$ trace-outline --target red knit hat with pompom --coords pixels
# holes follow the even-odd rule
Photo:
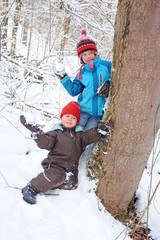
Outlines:
[[[98,53],[97,48],[95,42],[91,39],[87,37],[87,33],[86,30],[82,30],[81,35],[81,39],[77,44],[77,53],[79,58],[81,58],[83,52],[87,51],[89,50],[95,52],[93,53]]]
[[[67,114],[71,114],[77,118],[77,122],[81,121],[80,120],[80,118],[81,110],[79,105],[76,101],[72,101],[66,105],[62,110],[61,115],[60,113],[60,117],[61,119],[63,115]]]

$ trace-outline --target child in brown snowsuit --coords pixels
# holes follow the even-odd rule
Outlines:
[[[104,123],[100,123],[100,125],[85,132],[77,125],[80,119],[81,110],[78,102],[72,101],[65,106],[62,110],[60,115],[61,123],[54,126],[51,131],[44,133],[36,125],[32,125],[27,123],[24,116],[20,116],[20,120],[23,125],[32,132],[32,137],[34,134],[34,139],[37,144],[39,148],[48,150],[49,152],[47,157],[41,162],[44,171],[30,181],[22,190],[23,198],[27,203],[32,204],[36,204],[36,196],[38,193],[42,193],[46,192],[51,189],[56,189],[56,188],[69,190],[77,188],[78,176],[78,167],[79,159],[84,147],[97,141],[101,139],[104,135],[108,134],[110,129],[112,128],[110,124]]]

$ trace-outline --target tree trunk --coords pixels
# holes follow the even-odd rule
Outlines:
[[[67,10],[65,10],[65,13],[63,19],[63,37],[61,41],[61,45],[60,50],[61,51],[60,60],[61,61],[63,60],[64,52],[65,47],[67,43],[68,39],[66,36],[69,34],[70,26],[70,16]]]
[[[127,212],[127,208],[137,188],[153,146],[154,134],[160,126],[160,113],[156,112],[159,106],[160,102],[160,29],[159,25],[160,21],[160,1],[154,0],[136,1],[122,0],[119,2],[116,20],[114,44],[113,70],[112,78],[113,86],[111,100],[110,116],[114,123],[114,129],[107,156],[102,153],[103,167],[103,172],[97,189],[97,193],[107,210],[111,212],[115,217]]]
[[[28,35],[29,23],[28,18],[24,18],[24,20],[22,32],[22,42],[26,47],[27,45]]]
[[[8,22],[7,10],[8,8],[8,0],[4,1],[0,1],[0,11],[1,9],[3,16],[2,14],[2,19],[0,24],[1,24],[1,37],[0,41],[1,39],[3,49],[6,49],[7,48],[7,44],[6,40],[7,38]]]
[[[12,39],[13,39],[11,44],[10,55],[13,56],[15,55],[16,43],[17,34],[18,30],[18,26],[20,18],[20,14],[22,5],[22,0],[16,0],[16,5],[14,19],[14,25],[12,31]]]

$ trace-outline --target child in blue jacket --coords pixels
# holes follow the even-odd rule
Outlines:
[[[87,37],[87,33],[84,29],[81,33],[81,39],[77,45],[77,53],[82,65],[79,72],[75,78],[72,82],[69,76],[65,72],[63,68],[59,72],[57,68],[57,74],[61,79],[61,83],[71,96],[75,96],[79,95],[78,98],[78,102],[81,108],[81,115],[79,125],[85,129],[83,130],[88,130],[92,128],[97,126],[101,119],[102,118],[105,101],[108,96],[111,80],[110,76],[111,74],[111,66],[112,66],[111,62],[102,60],[98,55],[97,48],[95,42],[91,39]]]

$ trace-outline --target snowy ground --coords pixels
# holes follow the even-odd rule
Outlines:
[[[98,200],[93,191],[92,192],[93,183],[88,180],[86,176],[86,171],[85,167],[87,151],[86,152],[81,159],[80,163],[79,186],[77,190],[70,191],[60,190],[53,192],[60,195],[58,196],[39,196],[37,200],[37,205],[29,205],[23,201],[21,191],[18,189],[8,187],[7,184],[13,187],[17,187],[22,188],[30,179],[38,174],[42,170],[40,163],[46,155],[47,151],[38,149],[33,140],[27,139],[8,122],[4,119],[0,117],[0,132],[1,136],[0,155],[0,169],[1,173],[0,178],[0,210],[1,222],[0,226],[1,240],[7,240],[11,239],[20,240],[37,240],[53,240],[74,240],[72,239],[81,240],[100,240],[111,239],[115,239],[116,237],[124,228],[122,224],[112,218],[110,214],[104,211],[103,207],[99,204],[98,208]],[[23,127],[18,126],[21,131]],[[26,132],[24,128],[22,132]]]
[[[53,193],[60,195],[56,196],[48,196],[42,195],[38,197],[36,205],[29,205],[22,200],[22,195],[20,190],[13,187],[22,188],[30,179],[38,174],[42,170],[40,163],[46,155],[47,151],[38,149],[33,140],[28,138],[29,134],[25,128],[18,122],[18,114],[12,114],[12,124],[2,117],[0,119],[0,134],[1,138],[0,151],[0,214],[1,218],[0,231],[1,240],[7,240],[11,239],[20,240],[97,240],[131,239],[128,237],[125,238],[125,230],[118,238],[118,235],[126,228],[123,224],[116,220],[105,210],[98,200],[93,190],[94,186],[94,182],[90,181],[86,176],[86,161],[89,149],[83,155],[80,160],[79,171],[79,184],[78,189],[71,191],[57,190]],[[159,221],[160,219],[159,188],[150,209],[149,223],[155,236],[160,239]],[[139,196],[138,209],[143,210],[147,201],[147,191],[149,183],[149,167],[145,172],[136,195]],[[159,160],[155,166],[153,183],[154,189],[159,178],[160,179],[159,171]],[[149,160],[148,166],[151,165]],[[14,127],[15,125],[19,131]],[[25,135],[24,137],[21,132]]]

